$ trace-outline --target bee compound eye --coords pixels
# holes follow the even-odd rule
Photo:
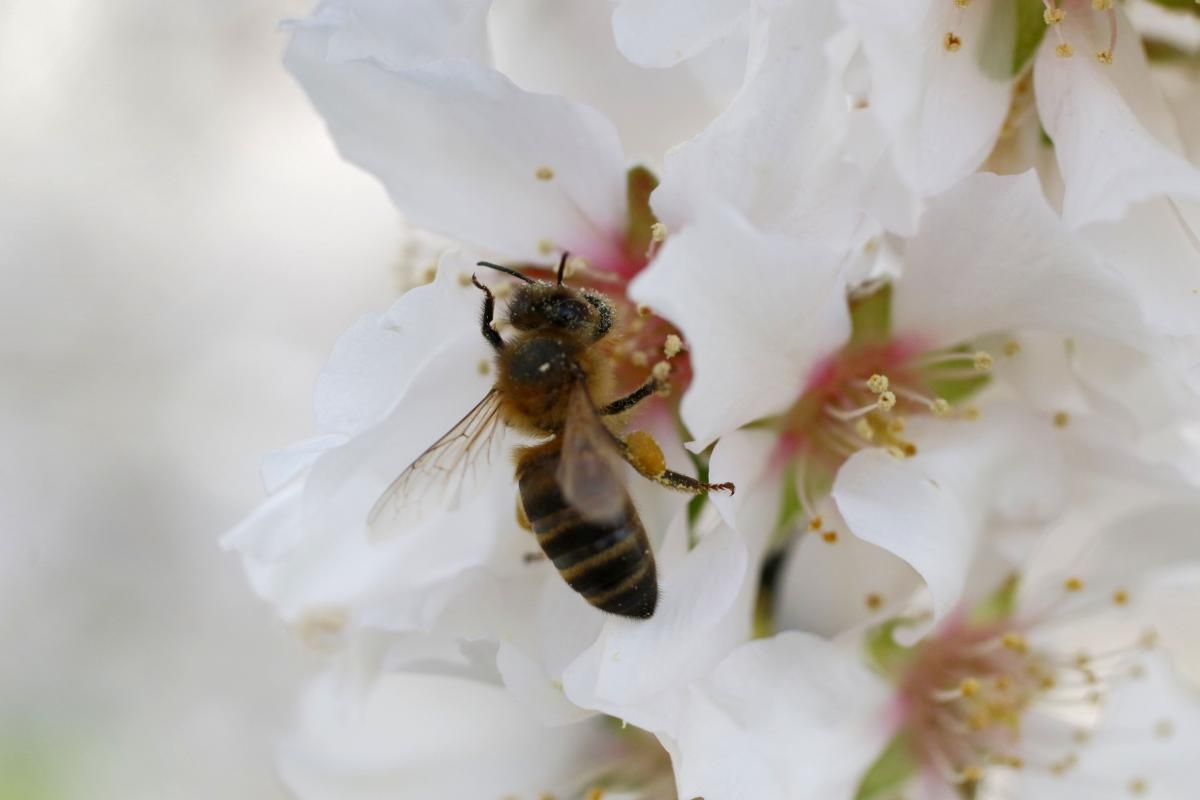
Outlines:
[[[570,299],[554,299],[547,304],[546,315],[554,324],[565,327],[573,326],[586,319],[588,315],[587,307],[581,302]]]

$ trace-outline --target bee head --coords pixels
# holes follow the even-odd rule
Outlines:
[[[560,332],[581,334],[593,342],[603,338],[612,327],[615,316],[613,307],[609,300],[601,294],[590,289],[577,289],[563,285],[562,280],[566,259],[565,253],[558,269],[558,281],[554,284],[533,280],[516,271],[486,262],[479,262],[479,266],[484,266],[501,271],[525,281],[513,294],[508,305],[508,319],[513,328],[520,331]]]

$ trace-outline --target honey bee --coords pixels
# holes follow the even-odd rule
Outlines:
[[[716,490],[735,491],[732,483],[708,484],[666,469],[662,450],[645,431],[620,436],[620,416],[665,386],[653,375],[631,393],[599,405],[594,398],[610,396],[614,376],[610,358],[597,344],[611,334],[617,319],[613,305],[600,291],[564,286],[565,254],[559,264],[556,283],[535,280],[518,271],[485,261],[477,265],[505,273],[521,281],[507,305],[507,321],[515,333],[506,341],[494,327],[495,296],[474,274],[471,282],[484,294],[480,324],[482,334],[495,352],[496,379],[493,388],[461,421],[420,455],[390,484],[371,510],[368,523],[376,528],[389,510],[394,512],[430,486],[463,489],[464,475],[474,469],[481,455],[495,447],[496,432],[507,427],[543,441],[514,450],[519,512],[544,553],[570,587],[594,607],[616,615],[641,619],[652,617],[659,597],[654,556],[643,525],[621,478],[623,460],[645,477],[671,489],[697,494]]]

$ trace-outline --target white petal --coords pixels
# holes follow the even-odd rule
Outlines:
[[[460,254],[448,253],[442,256],[434,282],[408,291],[384,314],[369,315],[358,321],[338,339],[328,362],[319,375],[314,396],[317,429],[322,432],[352,435],[379,421],[404,392],[427,364],[446,357],[445,352],[454,342],[476,339],[481,346],[483,340],[478,330],[481,293],[465,282],[475,269],[474,264]]]
[[[567,696],[580,707],[597,709],[653,731],[675,730],[683,690],[691,678],[701,676],[728,651],[749,636],[750,608],[757,577],[744,541],[734,531],[723,525],[702,538],[698,545],[673,563],[663,551],[660,563],[660,600],[654,616],[646,621],[608,618],[598,640],[564,671],[563,682]],[[682,517],[675,535],[681,540],[685,539]]]
[[[748,0],[621,0],[613,14],[613,28],[619,49],[634,63],[647,67],[668,67],[694,55],[716,40],[736,30],[738,22],[746,16],[750,5]]]
[[[317,20],[295,30],[285,61],[325,119],[343,156],[377,176],[410,223],[517,259],[546,260],[546,243],[568,249],[603,266],[620,265],[625,257],[620,250],[625,224],[625,172],[621,147],[614,128],[600,113],[562,98],[524,92],[494,70],[468,60],[441,60],[410,69],[390,69],[374,60],[335,61],[328,53],[330,38],[343,30],[327,20]],[[537,176],[545,167],[554,174],[548,181]]]
[[[884,718],[889,697],[886,686],[851,655],[814,636],[789,632],[770,639],[752,642],[731,653],[704,682],[690,690],[677,747],[676,774],[681,797],[703,797],[707,800],[791,800],[795,798],[850,799],[867,766],[878,756],[890,733]]]
[[[982,419],[972,422],[914,420],[907,430],[920,449],[916,456],[902,460],[876,448],[855,453],[840,470],[831,493],[852,534],[896,554],[914,568],[929,588],[933,614],[926,627],[904,633],[914,638],[946,616],[962,599],[968,572],[980,548],[983,526],[991,511],[1014,517],[1045,518],[1058,509],[1065,493],[1061,458],[1048,434],[1050,428],[1016,412],[985,408]]]
[[[833,352],[848,338],[850,327],[837,255],[784,236],[762,234],[731,209],[713,204],[704,209],[693,224],[671,236],[657,258],[630,286],[630,296],[677,324],[686,339],[696,376],[682,404],[682,416],[700,449],[724,433],[763,416],[783,410],[799,396],[820,359]]]
[[[301,730],[282,746],[279,765],[285,784],[303,800],[382,800],[394,798],[463,798],[515,796],[534,797],[580,779],[609,742],[599,722],[546,729],[500,689],[454,679],[395,675],[382,678],[359,715],[348,715],[343,697],[328,677],[309,691],[302,710]]]
[[[385,0],[323,0],[308,23],[330,27],[328,57],[334,61],[373,59],[392,69],[402,69],[445,58],[464,58],[482,61],[487,57],[486,22],[492,0],[418,0],[401,4]]]
[[[906,562],[886,550],[848,533],[850,529],[830,502],[820,508],[825,530],[838,532],[837,540],[830,544],[817,532],[802,533],[789,552],[779,581],[780,591],[776,608],[778,626],[782,629],[794,629],[831,637],[896,614],[908,604],[914,593],[922,585],[920,578]]]
[[[960,9],[955,4],[934,0],[898,4],[884,0],[843,0],[840,7],[861,35],[872,83],[869,95],[871,107],[892,135],[894,159],[901,176],[923,196],[939,193],[979,167],[993,147],[1010,104],[1009,64],[995,64],[986,33],[994,23],[990,15],[1008,12],[1005,3],[995,3]],[[962,40],[958,52],[948,52],[943,45],[943,36],[952,31]]]
[[[842,155],[847,115],[844,95],[823,47],[834,26],[833,8],[795,3],[783,11],[756,18],[750,53],[755,69],[730,107],[697,137],[669,152],[661,185],[652,198],[654,210],[671,231],[693,219],[701,199],[713,194],[721,196],[757,227],[826,242],[836,250],[844,249],[859,220],[860,177]]]
[[[1146,67],[1137,33],[1129,26],[1122,10],[1117,8],[1119,44],[1112,65],[1101,65],[1093,54],[1108,47],[1107,16],[1085,10],[1069,13],[1062,24],[1063,33],[1076,52],[1072,58],[1059,58],[1055,53],[1056,38],[1048,33],[1038,55],[1034,73],[1037,102],[1042,123],[1054,143],[1066,190],[1063,203],[1063,219],[1070,227],[1117,220],[1131,205],[1157,196],[1176,193],[1194,198],[1200,197],[1200,172],[1148,130],[1144,123],[1161,127],[1162,99]],[[1137,98],[1132,108],[1127,98]]]
[[[1087,743],[1074,749],[1078,756],[1078,764],[1064,775],[1053,775],[1043,770],[1022,770],[1016,774],[1016,797],[1064,797],[1073,800],[1117,800],[1143,794],[1147,797],[1184,798],[1194,796],[1196,744],[1200,739],[1200,699],[1194,687],[1184,683],[1160,654],[1151,654],[1140,660],[1144,672],[1140,678],[1118,680],[1103,706],[1098,729],[1092,732]],[[1139,781],[1145,785],[1139,793],[1132,788]]]
[[[1034,172],[1014,176],[976,174],[930,202],[918,232],[907,248],[903,278],[894,285],[893,316],[897,330],[944,346],[986,333],[1022,328],[1092,335],[1138,344],[1145,340],[1137,300],[1122,281],[1099,263],[1079,239],[1065,229],[1045,201]]]
[[[723,52],[727,47],[713,48],[702,55],[703,65],[691,61],[665,69],[646,69],[631,63],[617,48],[610,30],[611,5],[603,2],[562,3],[557,0],[506,0],[496,3],[487,23],[496,67],[525,90],[566,96],[600,110],[616,125],[630,160],[660,170],[664,151],[696,134],[722,109],[739,85],[744,67]],[[714,73],[729,86],[714,86],[707,73]],[[718,70],[701,71],[696,67],[707,66],[716,61]]]

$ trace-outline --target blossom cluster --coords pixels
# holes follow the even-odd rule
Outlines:
[[[1091,0],[322,0],[309,18],[289,23],[286,65],[307,93],[345,159],[377,176],[430,257],[408,264],[409,289],[389,309],[361,320],[339,340],[315,390],[316,435],[266,458],[267,501],[223,541],[241,555],[253,588],[328,661],[279,757],[282,777],[299,798],[702,798],[706,800],[1195,797],[1200,734],[1200,240],[1200,132],[1180,124],[1189,103],[1200,103],[1196,44],[1170,38],[1200,17],[1186,3]],[[517,335],[503,310],[519,282],[475,265],[484,259],[550,283],[561,258],[560,278],[608,297],[619,319],[599,355],[621,394],[654,377],[656,392],[629,412],[619,435],[654,437],[671,471],[738,489],[694,496],[667,490],[630,467],[624,481],[654,550],[660,595],[650,618],[601,613],[565,582],[521,520],[510,448],[522,438],[503,426],[447,494],[417,516],[374,516],[393,479],[487,395],[497,378],[488,337]],[[496,296],[497,320],[481,335],[481,288]]]

